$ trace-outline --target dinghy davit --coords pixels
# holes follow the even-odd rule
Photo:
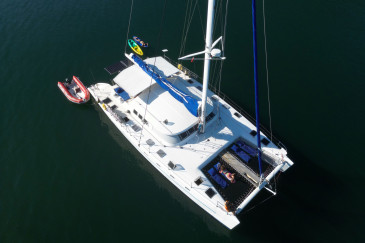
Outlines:
[[[73,76],[72,80],[65,79],[67,80],[63,83],[58,81],[58,86],[60,89],[64,94],[68,100],[74,103],[78,104],[82,104],[88,102],[90,98],[90,94],[88,90],[79,79],[78,77],[74,76]]]

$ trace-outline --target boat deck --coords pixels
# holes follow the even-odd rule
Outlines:
[[[157,129],[164,120],[156,119],[155,115],[147,116],[146,103],[149,113],[153,110],[149,103],[143,102],[142,95],[149,92],[149,88],[137,96],[126,100],[119,97],[115,90],[118,86],[117,84],[97,83],[89,87],[89,91],[96,101],[98,105],[118,129],[145,158],[172,183],[207,212],[230,229],[236,226],[239,222],[235,215],[226,211],[224,207],[225,201],[230,201],[234,209],[239,209],[251,193],[256,189],[259,180],[257,160],[255,156],[255,147],[256,137],[252,134],[256,127],[221,98],[208,90],[208,96],[212,102],[212,109],[216,116],[207,122],[206,132],[202,135],[193,130],[175,144],[165,139],[175,139],[175,134],[161,129]],[[228,186],[223,189],[210,175],[207,171],[219,162],[223,163],[231,173],[236,173],[236,182],[232,183],[225,178]],[[186,108],[175,100],[171,100],[168,95],[158,95],[153,99],[161,99],[161,107],[169,107],[163,103],[175,103],[174,109],[186,112]],[[192,86],[191,92],[201,86],[197,81],[181,73],[178,80],[182,83],[186,83]],[[275,164],[275,159],[282,151],[272,143],[268,143],[262,149],[271,149],[274,157],[273,164]],[[240,150],[233,151],[233,145],[238,145],[240,141],[244,143],[242,150],[250,148],[246,155]],[[263,171],[272,169],[272,165],[264,164]],[[168,119],[169,123],[177,119]],[[245,159],[244,163],[241,158]]]

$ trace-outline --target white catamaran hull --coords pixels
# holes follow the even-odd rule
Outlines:
[[[247,141],[255,139],[248,136],[250,130],[256,127],[243,116],[237,117],[232,116],[236,112],[233,108],[229,109],[221,108],[229,105],[223,100],[218,98],[221,109],[222,122],[217,119],[213,119],[207,126],[207,133],[190,137],[185,144],[181,144],[177,146],[166,146],[160,143],[152,133],[154,128],[138,130],[134,130],[135,125],[140,126],[144,125],[130,113],[126,112],[126,109],[131,109],[129,103],[124,101],[120,102],[111,91],[115,87],[108,84],[100,83],[88,88],[92,97],[96,100],[98,105],[118,129],[139,152],[162,174],[182,192],[217,220],[230,229],[232,229],[239,224],[239,220],[232,212],[228,212],[225,208],[225,201],[219,192],[219,188],[214,187],[206,176],[203,174],[202,169],[235,141],[240,138],[245,138]],[[281,161],[276,163],[270,174],[265,175],[269,181],[279,170],[284,171],[293,164],[283,151],[271,143],[267,149],[269,156],[271,152],[274,157],[282,157]],[[238,214],[266,184],[262,182],[261,186],[256,185],[245,197],[241,204],[235,209]],[[118,106],[115,110],[121,110],[124,115],[129,118],[127,122],[123,122],[117,117],[117,113],[110,108],[111,104]],[[168,161],[176,162],[184,169],[180,170],[175,170],[169,167]],[[157,151],[162,148],[165,152],[168,159],[159,157]],[[216,194],[212,198],[208,197],[206,193],[207,189],[213,189]],[[197,177],[203,178],[204,182],[200,185],[193,184]],[[113,103],[104,104],[103,101],[106,98],[111,99]],[[150,145],[145,142],[150,139],[155,141],[155,145]],[[248,178],[254,178],[255,174],[246,176]]]
[[[138,139],[139,135],[138,132],[131,132],[133,131],[130,127],[128,133],[128,125],[123,124],[117,121],[117,119],[109,112],[104,108],[102,103],[98,103],[98,105],[101,109],[113,123],[117,128],[139,152],[141,154],[163,175],[172,183],[182,192],[202,208],[211,215],[228,228],[232,229],[240,223],[238,219],[232,213],[228,213],[224,208],[223,204],[214,204],[205,198],[185,182],[180,179],[174,172],[167,167],[162,165],[162,164],[157,158],[153,156],[142,146],[138,146]],[[94,93],[93,89],[89,88],[90,93],[95,100],[100,100]]]

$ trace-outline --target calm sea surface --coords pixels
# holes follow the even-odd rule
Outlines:
[[[0,198],[0,242],[277,242],[364,242],[365,196],[364,135],[365,111],[364,107],[365,81],[365,0],[327,0],[265,1],[273,132],[286,146],[295,165],[280,177],[278,183],[278,195],[242,215],[240,225],[230,232],[192,202],[165,179],[140,155],[105,117],[93,102],[80,106],[69,103],[57,87],[57,82],[73,74],[78,75],[86,85],[109,80],[103,68],[123,58],[131,2],[126,0],[85,1],[1,0],[0,5]],[[230,1],[227,31],[226,54],[221,89],[249,113],[254,114],[254,97],[250,1]],[[167,0],[165,22],[160,26],[164,2],[135,0],[129,36],[140,35],[152,45],[147,55],[162,54],[159,50],[167,48],[169,57],[176,59],[179,53],[186,6],[186,1]],[[269,122],[264,64],[262,21],[262,2],[258,1],[258,16],[262,123],[268,127]],[[204,47],[202,28],[197,8],[186,43],[185,54],[200,51]],[[203,63],[197,62],[185,64],[201,75]],[[206,1],[200,1],[200,9],[205,29]],[[215,38],[221,35],[217,29]]]

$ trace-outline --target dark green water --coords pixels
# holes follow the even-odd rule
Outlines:
[[[94,82],[90,69],[98,81],[107,81],[104,67],[122,58],[128,24],[130,1],[81,1],[3,0],[0,4],[0,109],[0,242],[256,242],[359,242],[364,241],[365,195],[363,185],[365,179],[364,153],[365,33],[365,4],[364,0],[290,1],[266,1],[266,8],[273,131],[287,146],[295,165],[279,178],[279,195],[243,215],[241,224],[231,232],[227,230],[168,183],[117,131],[92,102],[82,107],[69,103],[57,88],[57,81],[76,73],[87,86]],[[222,90],[252,115],[254,108],[254,94],[252,65],[250,1],[230,1],[227,32],[226,53],[227,58],[223,71]],[[136,0],[130,33],[141,35],[156,49],[169,48],[168,56],[177,59],[185,13],[185,1],[167,1],[165,22],[163,26],[162,37],[158,40],[163,1],[146,1]],[[185,53],[200,51],[204,45],[200,22],[197,14],[189,35]],[[263,45],[262,31],[259,31],[260,62],[262,124],[269,125],[264,76]],[[188,66],[200,73],[199,62]],[[205,20],[205,1],[201,1],[201,11]],[[259,17],[258,28],[263,26]]]

